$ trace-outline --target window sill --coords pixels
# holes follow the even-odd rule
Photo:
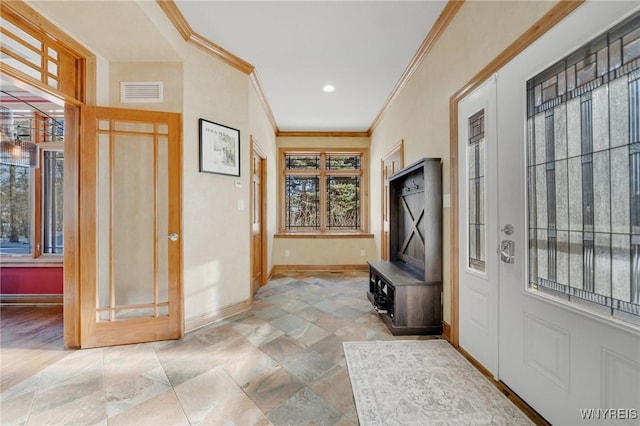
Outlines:
[[[39,258],[21,257],[12,257],[8,256],[6,257],[0,257],[0,267],[4,268],[7,267],[63,267],[63,256],[44,256]]]
[[[374,235],[370,233],[355,232],[353,233],[337,233],[333,232],[331,233],[309,232],[285,232],[281,233],[274,234],[274,238],[290,238],[323,239],[339,239],[362,238],[368,238],[373,239]]]

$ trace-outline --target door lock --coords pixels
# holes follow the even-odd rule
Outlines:
[[[515,242],[512,240],[502,240],[502,241],[496,252],[500,255],[500,260],[505,263],[513,264],[515,260]]]
[[[514,229],[513,225],[509,224],[507,224],[500,230],[503,232],[507,235],[512,235],[514,231]]]
[[[176,233],[172,233],[168,235],[168,239],[172,241],[177,241],[179,239],[179,235]]]

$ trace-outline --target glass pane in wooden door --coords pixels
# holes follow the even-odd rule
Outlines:
[[[168,316],[169,291],[168,255],[168,177],[166,172],[169,161],[167,136],[155,134],[153,123],[130,123],[115,121],[111,125],[111,133],[103,133],[98,135],[98,202],[98,298],[97,321],[110,321],[129,318]]]

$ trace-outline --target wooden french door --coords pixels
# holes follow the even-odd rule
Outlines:
[[[252,137],[251,143],[252,155],[252,177],[251,198],[252,202],[251,209],[252,263],[252,296],[259,288],[266,283],[266,244],[265,231],[266,199],[265,195],[266,173],[266,158],[255,142]]]
[[[392,149],[381,161],[382,189],[381,200],[382,198],[382,226],[381,249],[381,259],[385,260],[389,260],[389,191],[388,178],[400,170],[404,167],[403,152],[403,141],[402,141],[394,147]]]
[[[83,106],[81,110],[82,136],[80,147],[80,254],[81,348],[180,338],[183,334],[181,232],[181,114]]]

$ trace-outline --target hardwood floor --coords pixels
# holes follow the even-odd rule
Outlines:
[[[39,372],[45,367],[63,358],[74,351],[64,350],[63,337],[63,313],[62,306],[33,307],[3,306],[0,310],[0,391],[6,390]]]

